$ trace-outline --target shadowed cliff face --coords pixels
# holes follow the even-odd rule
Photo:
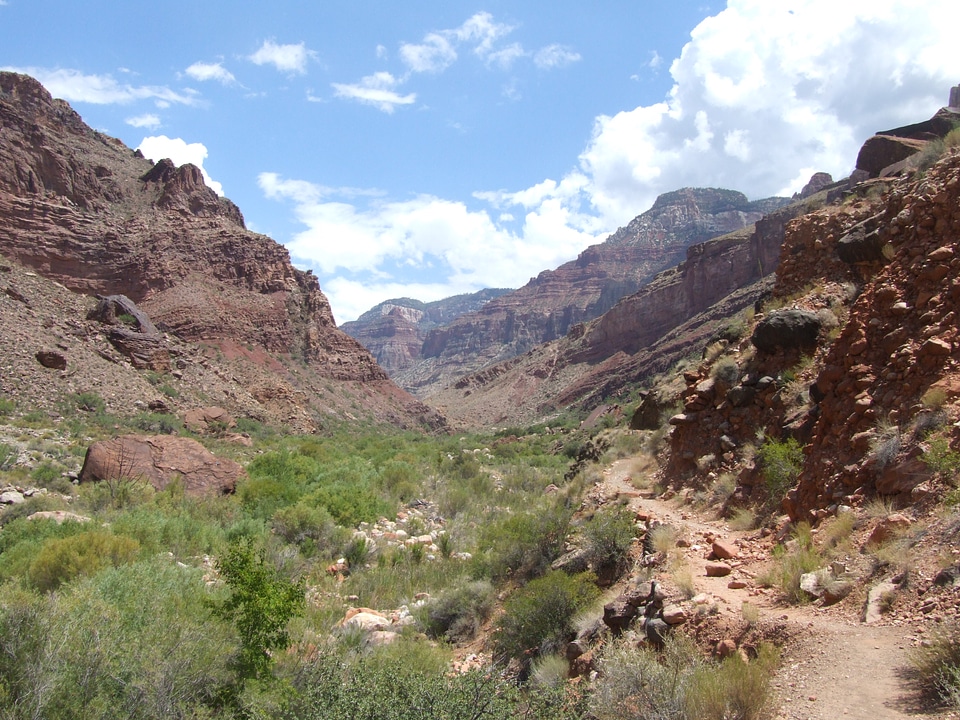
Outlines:
[[[687,188],[660,196],[652,208],[610,236],[605,242],[586,249],[576,260],[540,274],[524,287],[492,300],[479,309],[427,333],[420,350],[420,360],[391,374],[397,382],[424,397],[455,381],[458,377],[521,354],[542,343],[563,337],[575,325],[598,317],[612,308],[621,298],[635,292],[660,271],[682,261],[689,246],[748,226],[786,200],[773,199],[751,203],[741,193],[727,190]]]
[[[247,230],[238,207],[206,186],[199,169],[190,164],[177,168],[167,159],[154,164],[112,138],[90,129],[64,101],[54,100],[38,82],[24,75],[0,72],[0,252],[78,293],[107,295],[124,294],[137,303],[160,329],[189,341],[254,345],[274,353],[288,354],[309,364],[312,372],[334,380],[389,384],[387,376],[360,344],[336,328],[328,302],[313,275],[293,268],[287,250],[270,238]],[[410,399],[414,413],[427,410]]]

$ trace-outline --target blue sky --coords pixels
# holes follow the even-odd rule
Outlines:
[[[297,266],[314,269],[340,323],[352,319],[381,300],[405,295],[427,301],[486,287],[518,287],[542,270],[554,268],[650,207],[657,194],[685,186],[720,186],[743,191],[751,198],[796,192],[814,171],[849,174],[861,142],[873,132],[926,118],[947,102],[949,87],[960,82],[960,66],[952,39],[960,13],[954,0],[716,0],[553,2],[287,2],[0,0],[0,68],[30,73],[77,110],[88,124],[153,157],[202,165],[210,185],[240,205],[249,227],[287,245]]]

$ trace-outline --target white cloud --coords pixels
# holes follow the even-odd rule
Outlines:
[[[203,166],[203,162],[208,156],[208,149],[201,143],[189,143],[179,138],[172,138],[162,135],[158,136],[145,137],[137,148],[147,158],[155,162],[167,158],[171,159],[178,167],[188,163],[195,165],[201,170],[205,183],[219,195],[223,196],[222,183],[212,180]]]
[[[755,198],[798,191],[814,171],[827,171],[839,179],[852,169],[860,144],[873,132],[925,119],[945,103],[956,76],[953,28],[941,18],[952,17],[954,0],[931,0],[921,6],[910,0],[794,0],[789,7],[766,0],[728,0],[726,9],[700,23],[670,68],[673,86],[660,101],[596,118],[590,141],[566,176],[517,191],[478,191],[472,200],[488,204],[490,212],[429,195],[407,200],[345,198],[339,191],[261,174],[261,188],[274,199],[291,203],[303,229],[288,246],[295,257],[323,271],[320,279],[340,319],[349,319],[390,296],[473,291],[485,286],[518,286],[544,269],[557,266],[651,206],[658,194],[686,186],[727,187]],[[507,33],[482,12],[455,31],[443,31],[452,44],[470,41],[485,59],[497,51],[496,43]],[[406,285],[404,268],[431,269],[432,285]],[[395,94],[400,81],[386,74],[379,90]]]
[[[519,43],[512,43],[512,44],[500,50],[490,52],[486,57],[486,61],[488,65],[495,65],[505,70],[510,68],[516,60],[527,56],[528,54]]]
[[[809,178],[798,171],[812,167],[842,177],[851,171],[860,143],[873,132],[924,119],[944,103],[956,73],[949,24],[935,20],[954,12],[950,0],[934,0],[920,7],[908,0],[796,0],[790,8],[761,0],[730,0],[726,9],[700,23],[670,69],[675,85],[662,102],[596,118],[592,141],[581,155],[581,171],[591,178],[590,201],[599,213],[618,224],[628,221],[662,192],[688,185],[730,187],[754,197],[798,191]]]
[[[273,65],[278,71],[300,74],[305,74],[309,60],[317,57],[316,52],[306,48],[305,43],[279,45],[270,40],[265,40],[259,49],[247,58],[256,65]]]
[[[483,59],[492,53],[494,44],[500,39],[511,33],[516,27],[505,24],[495,22],[492,15],[487,12],[478,12],[466,21],[458,28],[451,32],[459,41],[474,44],[473,51]]]
[[[420,73],[427,72],[440,72],[450,66],[457,58],[457,54],[452,44],[443,34],[431,33],[424,37],[423,43],[417,44],[405,43],[400,46],[400,56],[404,63],[414,72]]]
[[[534,62],[536,66],[542,69],[551,69],[563,67],[579,61],[582,59],[580,54],[561,45],[553,44],[539,50],[534,57]]]
[[[133,127],[142,128],[154,129],[158,128],[161,124],[160,118],[156,115],[150,113],[132,117],[126,119],[125,123]]]
[[[189,66],[185,71],[186,74],[198,81],[208,81],[213,80],[225,85],[235,84],[236,80],[233,74],[223,67],[221,63],[211,63],[197,62]]]
[[[110,75],[89,75],[74,69],[52,69],[33,67],[3,67],[2,70],[26,74],[35,78],[55,97],[72,102],[82,102],[94,104],[126,104],[140,100],[152,99],[160,107],[167,107],[172,104],[196,105],[199,101],[198,94],[192,90],[177,92],[165,86],[137,86],[119,83]]]
[[[293,203],[295,217],[306,227],[286,245],[296,261],[318,269],[322,284],[340,321],[352,319],[396,290],[408,286],[398,268],[415,273],[429,268],[438,281],[430,285],[438,298],[488,287],[518,287],[547,267],[560,264],[597,239],[592,217],[578,217],[563,195],[576,191],[571,182],[553,183],[539,192],[539,205],[526,213],[520,235],[497,224],[485,210],[472,210],[462,203],[425,195],[399,202],[376,197],[364,201],[354,196],[344,201],[340,192],[300,180],[285,180],[273,172],[259,175],[259,185],[268,198]],[[365,305],[384,288],[391,288],[390,292]],[[364,295],[355,292],[359,284],[368,289]],[[399,294],[411,294],[413,288]]]
[[[416,100],[416,93],[411,93],[406,95],[402,95],[393,89],[400,85],[400,81],[387,72],[378,72],[372,75],[362,78],[358,84],[350,84],[332,83],[336,96],[356,100],[362,103],[371,105],[389,114],[393,112],[396,106],[413,104]]]

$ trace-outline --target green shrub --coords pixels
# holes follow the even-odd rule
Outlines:
[[[518,579],[532,578],[542,573],[562,551],[572,512],[558,503],[545,505],[527,512],[517,513],[492,521],[482,527],[473,565],[479,575],[492,577],[496,582],[511,577]]]
[[[592,696],[590,709],[596,720],[726,720],[730,719],[755,720],[771,717],[771,682],[778,660],[778,653],[773,646],[765,643],[760,646],[757,659],[747,664],[738,654],[717,663],[704,660],[695,644],[687,637],[675,634],[669,636],[661,654],[643,645],[638,646],[622,641],[615,643],[606,650],[601,661],[601,673]]]
[[[177,434],[184,428],[183,421],[173,415],[161,413],[140,413],[133,420],[134,427],[145,432],[157,434]]]
[[[624,506],[614,508],[600,508],[584,526],[583,530],[588,560],[599,574],[612,569],[617,574],[624,569],[629,561],[628,552],[635,538],[635,526],[633,514]]]
[[[778,505],[796,481],[802,469],[803,461],[803,454],[801,446],[793,437],[783,441],[778,441],[767,438],[758,450],[761,471],[763,475],[771,504]]]
[[[939,436],[927,440],[928,449],[922,454],[921,459],[934,472],[951,478],[960,471],[960,452],[951,449],[948,437]]]
[[[915,669],[923,690],[955,709],[960,710],[960,626],[953,621],[945,623],[934,629],[927,638],[926,643],[913,649],[908,658]]]
[[[813,544],[810,525],[804,521],[795,528],[793,542],[789,544],[790,549],[783,545],[779,545],[774,548],[774,562],[772,567],[757,579],[760,585],[778,587],[789,601],[799,603],[807,601],[808,597],[800,588],[800,578],[803,574],[816,571],[823,566],[824,560]]]
[[[493,637],[495,655],[501,658],[511,658],[527,662],[538,654],[547,654],[558,649],[575,634],[573,622],[574,616],[598,597],[600,592],[594,583],[595,577],[590,573],[583,573],[572,576],[560,571],[551,571],[542,577],[531,581],[511,595],[505,603],[503,616],[498,620]]]
[[[137,557],[140,547],[136,540],[101,529],[84,531],[64,538],[50,539],[42,546],[30,566],[28,576],[31,584],[42,592],[55,590],[63,584],[81,575],[91,575],[108,566],[117,566],[131,562]]]
[[[771,716],[771,680],[777,666],[779,658],[776,648],[768,643],[762,643],[756,659],[748,663],[737,653],[717,664],[702,664],[693,674],[685,688],[683,703],[686,717],[698,720],[727,720],[732,717],[741,720],[760,720]]]
[[[0,471],[7,471],[16,465],[19,455],[17,448],[5,443],[0,443]]]
[[[339,554],[349,537],[349,531],[337,526],[333,518],[324,506],[312,505],[302,501],[296,504],[282,508],[275,513],[271,524],[275,532],[287,541],[298,545],[306,556],[311,556],[318,553],[326,555]]]
[[[217,569],[230,591],[230,597],[213,608],[216,615],[233,623],[239,634],[241,647],[237,662],[238,677],[242,680],[267,678],[270,668],[272,651],[287,649],[290,641],[286,625],[292,618],[302,614],[305,607],[304,586],[299,582],[291,582],[279,574],[276,569],[267,564],[264,552],[256,550],[249,542],[242,540],[230,545],[217,560]]]
[[[11,399],[4,397],[0,397],[0,417],[6,417],[12,415],[16,410],[16,403]]]
[[[75,408],[84,412],[96,414],[102,414],[105,410],[105,403],[102,397],[96,393],[92,392],[84,392],[70,396],[70,402]]]
[[[229,628],[212,617],[204,601],[207,594],[201,573],[160,559],[104,571],[75,585],[70,590],[39,597],[9,585],[0,588],[0,696],[4,697],[0,716],[12,718],[102,718],[125,717],[142,719],[224,717],[224,703],[231,691],[232,676],[227,663],[237,647]]]
[[[455,643],[470,642],[489,618],[494,606],[495,598],[494,588],[488,581],[480,581],[452,584],[425,606],[423,624],[428,635],[433,638],[444,638]]]
[[[730,387],[736,385],[740,377],[738,364],[734,358],[726,356],[721,358],[711,367],[710,376],[725,386]]]
[[[690,639],[682,635],[670,634],[660,655],[651,648],[622,641],[616,642],[607,647],[601,659],[601,672],[590,702],[591,715],[600,720],[685,720],[684,708],[685,688],[691,675],[697,671],[704,661],[699,651]]]
[[[283,716],[284,720],[380,720],[498,720],[512,718],[552,717],[531,713],[536,698],[524,699],[516,685],[496,674],[475,670],[464,673],[447,673],[409,666],[403,657],[381,651],[353,658],[337,654],[329,650],[322,653],[310,664],[301,669],[294,681],[296,692]],[[551,719],[562,720],[567,716],[556,712]],[[403,649],[409,649],[409,643],[402,643]]]

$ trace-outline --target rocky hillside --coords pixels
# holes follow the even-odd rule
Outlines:
[[[664,477],[676,484],[702,484],[705,471],[733,473],[738,478],[734,503],[779,502],[762,462],[753,456],[758,445],[785,452],[792,442],[798,453],[788,465],[783,509],[795,520],[829,517],[842,505],[857,506],[878,495],[898,505],[921,508],[950,490],[945,484],[960,465],[960,340],[957,320],[960,304],[960,133],[953,131],[945,145],[939,138],[926,143],[895,171],[857,185],[856,192],[844,201],[799,218],[788,226],[773,291],[742,338],[727,349],[705,354],[703,362],[683,373],[684,390],[663,399],[682,403],[683,411],[671,418],[670,449]]]
[[[536,348],[523,355],[461,378],[451,387],[433,395],[430,401],[450,414],[450,419],[472,426],[534,420],[572,405],[588,408],[662,370],[697,348],[732,322],[731,317],[752,304],[771,287],[765,280],[776,268],[787,223],[831,191],[823,190],[819,196],[803,199],[766,216],[751,226],[687,248],[685,261],[657,275],[639,291],[624,298],[600,318],[573,326],[563,338]]]
[[[727,190],[687,188],[662,195],[650,209],[600,243],[584,250],[576,260],[543,272],[522,288],[485,303],[482,307],[428,333],[420,349],[420,361],[391,375],[400,385],[424,398],[465,375],[524,353],[542,343],[563,337],[574,325],[599,317],[625,296],[637,291],[657,273],[680,262],[690,246],[750,225],[766,213],[787,202],[782,198],[751,202],[741,193]]]
[[[344,323],[340,328],[359,341],[371,352],[381,367],[392,376],[404,371],[420,359],[422,346],[427,335],[433,329],[451,322],[462,315],[477,311],[487,303],[509,292],[509,289],[485,289],[476,293],[460,295],[428,303],[408,298],[392,299],[379,304],[362,315],[357,320]]]
[[[29,76],[0,73],[0,253],[9,260],[82,295],[124,295],[139,307],[149,324],[138,321],[132,343],[150,347],[148,355],[161,357],[185,351],[176,347],[179,341],[201,348],[215,359],[226,359],[243,370],[223,370],[234,385],[250,386],[262,413],[284,419],[295,416],[311,427],[329,414],[345,418],[345,409],[355,401],[336,399],[338,388],[371,395],[368,412],[374,417],[412,425],[438,421],[433,412],[392,385],[383,370],[360,344],[336,328],[328,303],[314,275],[294,269],[285,248],[267,237],[246,230],[240,209],[205,186],[199,168],[189,165],[177,168],[168,159],[153,164],[114,139],[88,128],[65,102],[54,100],[44,88]],[[3,302],[30,304],[26,294],[10,286]],[[54,324],[84,323],[85,317],[55,317]],[[145,362],[155,371],[168,370],[165,360]],[[229,396],[236,393],[223,389],[227,404],[249,413],[240,401],[229,403]],[[290,372],[275,373],[282,360],[291,362]],[[321,402],[314,391],[321,384],[329,389]],[[57,337],[35,339],[56,346]],[[75,358],[66,355],[67,375]],[[263,376],[263,383],[242,376]]]

